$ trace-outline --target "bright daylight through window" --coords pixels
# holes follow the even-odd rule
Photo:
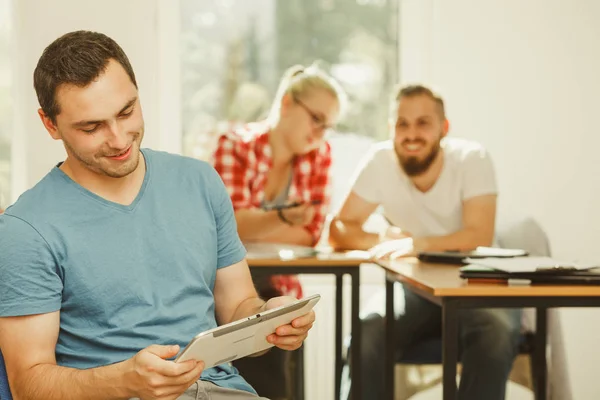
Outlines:
[[[398,0],[181,0],[183,128],[183,154],[206,160],[212,150],[218,133],[227,130],[233,124],[255,121],[265,117],[271,105],[280,77],[287,68],[295,64],[307,65],[316,60],[342,84],[349,97],[349,108],[343,121],[336,128],[337,132],[381,139],[387,136],[387,118],[389,94],[396,80]]]

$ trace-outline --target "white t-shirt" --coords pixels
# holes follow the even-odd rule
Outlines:
[[[497,194],[497,190],[494,169],[488,154],[484,148],[476,142],[454,138],[444,138],[441,145],[444,153],[444,163],[439,177],[432,188],[426,192],[422,192],[415,187],[400,165],[391,140],[376,144],[364,161],[355,180],[352,191],[365,200],[382,206],[384,216],[394,225],[410,233],[415,237],[448,235],[462,229],[462,205],[465,200],[482,195]]]

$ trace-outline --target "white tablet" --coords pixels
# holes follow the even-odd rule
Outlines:
[[[320,295],[317,294],[280,307],[269,310],[201,333],[194,337],[177,357],[174,362],[182,362],[192,359],[205,362],[205,369],[235,360],[274,347],[266,339],[269,335],[275,332],[276,328],[288,324],[297,318],[309,312],[320,299]]]

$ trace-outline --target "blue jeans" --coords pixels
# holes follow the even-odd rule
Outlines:
[[[521,309],[464,309],[459,311],[459,346],[461,353],[462,373],[458,393],[458,400],[504,400],[505,396],[506,383],[518,350],[521,322]],[[397,317],[395,323],[395,345],[396,359],[400,358],[405,350],[415,343],[425,339],[441,336],[441,308],[408,290],[404,290],[405,311]],[[382,399],[384,394],[385,324],[383,316],[377,314],[371,314],[362,320],[362,341],[360,367],[362,376],[363,400]]]

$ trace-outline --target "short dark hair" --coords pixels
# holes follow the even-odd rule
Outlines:
[[[112,39],[101,33],[81,30],[68,33],[55,40],[42,53],[34,72],[34,86],[40,106],[46,115],[56,124],[56,117],[60,112],[60,108],[56,98],[56,91],[61,84],[71,84],[81,87],[87,86],[103,72],[111,59],[115,60],[124,68],[132,82],[137,88],[137,84],[133,70],[127,56],[119,45]]]
[[[397,87],[394,93],[394,99],[393,103],[397,105],[402,98],[408,98],[423,95],[430,97],[438,106],[440,115],[444,120],[446,119],[444,101],[439,95],[435,93],[430,89],[422,85],[409,85],[405,86],[401,86]]]

